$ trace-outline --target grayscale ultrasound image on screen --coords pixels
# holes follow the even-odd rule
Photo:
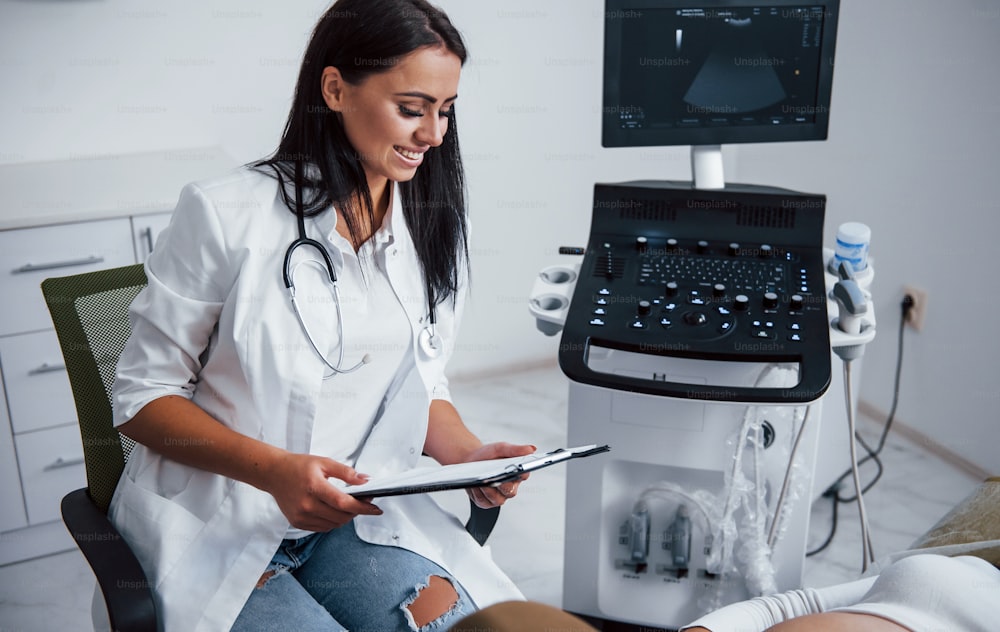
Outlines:
[[[749,7],[720,9],[643,9],[641,19],[622,21],[619,98],[624,114],[621,118],[622,128],[672,128],[741,125],[781,125],[811,123],[815,120],[824,11],[819,7]]]

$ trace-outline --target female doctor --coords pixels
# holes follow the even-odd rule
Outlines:
[[[444,366],[453,350],[467,282],[467,238],[463,179],[455,127],[456,90],[467,50],[446,15],[423,0],[338,0],[319,21],[305,55],[284,135],[274,156],[220,178],[188,185],[146,268],[149,284],[131,306],[132,336],[120,360],[114,393],[116,426],[136,442],[108,514],[138,556],[153,586],[164,630],[418,630],[443,627],[475,609],[498,601],[524,598],[454,518],[424,495],[381,498],[377,505],[340,491],[378,474],[412,468],[423,453],[445,464],[530,454],[534,447],[501,443],[484,445],[468,430],[450,401]],[[518,482],[469,491],[479,507],[498,506],[517,493]]]

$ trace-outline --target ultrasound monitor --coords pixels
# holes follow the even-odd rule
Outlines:
[[[606,0],[602,144],[606,147],[691,145],[695,187],[700,188],[723,188],[721,144],[819,140],[827,138],[839,0],[770,0],[756,4],[746,0]]]

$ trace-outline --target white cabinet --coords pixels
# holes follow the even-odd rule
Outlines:
[[[0,204],[0,290],[4,307],[0,311],[0,507],[0,565],[76,547],[61,521],[59,504],[65,493],[86,485],[82,446],[72,395],[58,343],[40,288],[43,279],[144,262],[163,228],[167,226],[178,194],[185,183],[217,175],[234,167],[236,163],[217,148],[21,165],[0,165],[0,189],[5,192]],[[51,198],[51,182],[59,182],[63,193],[76,187],[72,203]],[[122,191],[108,191],[107,183],[128,183]]]
[[[76,412],[55,330],[49,329],[42,331],[18,334],[0,338],[0,355],[4,369],[4,380],[7,393],[7,405],[10,416],[10,425],[15,435],[58,426],[75,423]]]
[[[36,330],[48,327],[50,322],[49,315],[39,288],[41,281],[52,276],[60,276],[129,264],[135,261],[129,218],[118,218],[101,221],[72,223],[14,230],[0,232],[0,270],[5,274],[2,282],[4,303],[8,306],[0,314],[0,335]]]

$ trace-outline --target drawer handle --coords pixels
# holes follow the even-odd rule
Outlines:
[[[82,464],[85,462],[83,457],[79,457],[70,459],[65,459],[59,456],[55,461],[44,467],[42,471],[52,471],[71,467]]]
[[[153,247],[154,246],[153,239],[153,231],[152,227],[147,227],[140,232],[146,244],[146,252],[147,256],[152,253]]]
[[[83,266],[103,262],[105,257],[92,255],[81,259],[70,260],[40,264],[26,264],[13,270],[13,274],[19,274],[69,267]]]
[[[61,364],[51,365],[47,363],[43,363],[42,365],[28,371],[28,375],[32,376],[49,373],[64,371],[66,370],[65,364]]]

